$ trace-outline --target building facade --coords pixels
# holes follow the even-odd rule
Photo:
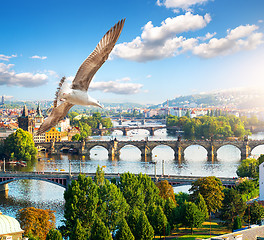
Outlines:
[[[52,128],[45,133],[45,141],[48,142],[54,141],[55,142],[60,142],[61,140],[61,133],[59,128],[52,127]]]

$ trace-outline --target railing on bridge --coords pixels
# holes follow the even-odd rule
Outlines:
[[[9,171],[11,172],[0,172],[0,186],[5,187],[0,189],[0,191],[4,191],[8,190],[7,184],[13,181],[25,179],[38,180],[50,182],[62,187],[67,188],[68,184],[73,180],[77,179],[80,173],[76,173],[72,172],[71,173],[59,172],[15,172]],[[192,182],[198,180],[202,176],[189,176],[169,175],[165,175],[149,174],[152,180],[156,182],[156,181],[167,180],[170,184],[174,186],[185,185],[191,185]],[[224,186],[229,187],[236,185],[237,178],[220,177],[219,179],[221,180]],[[115,178],[118,182],[120,178],[120,173],[105,173],[105,178],[109,180]],[[96,173],[82,173],[88,176],[94,178]]]

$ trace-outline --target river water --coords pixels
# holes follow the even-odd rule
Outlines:
[[[108,173],[121,173],[125,172],[155,174],[155,164],[152,162],[157,162],[156,167],[157,174],[162,174],[162,161],[164,161],[164,173],[172,175],[232,177],[237,177],[236,172],[237,167],[240,163],[240,150],[233,146],[229,145],[220,148],[217,153],[217,159],[213,162],[207,160],[207,152],[203,147],[196,145],[188,147],[185,151],[184,159],[180,162],[174,159],[174,153],[172,149],[166,146],[160,146],[155,148],[152,153],[152,159],[142,159],[139,151],[136,147],[130,146],[124,147],[121,151],[119,159],[112,160],[108,158],[107,150],[101,147],[96,147],[91,150],[90,157],[86,157],[77,155],[62,154],[58,155],[49,155],[45,153],[38,153],[41,160],[33,163],[24,168],[12,167],[7,170],[22,171],[35,171],[39,172],[48,171],[63,171],[68,172],[70,163],[72,172],[95,172],[98,165],[105,166],[104,170]],[[30,180],[21,180],[9,183],[9,191],[7,195],[0,194],[0,211],[4,214],[15,217],[19,209],[26,207],[33,206],[37,208],[50,209],[56,211],[57,226],[60,226],[63,218],[63,207],[64,201],[63,197],[64,189],[56,185],[42,181]],[[115,137],[119,140],[125,139],[138,140],[143,140],[147,135],[149,140],[170,139],[176,138],[172,136],[168,136],[165,129],[156,130],[154,137],[149,136],[147,130],[137,130],[129,131],[128,136],[123,137],[121,131],[115,131],[111,136],[99,137],[93,137],[93,139],[110,139]],[[252,157],[257,157],[264,152],[264,146],[258,146],[252,152]],[[264,133],[260,133],[251,135],[250,139],[264,139]],[[186,191],[186,187],[177,187],[174,192],[182,191]]]

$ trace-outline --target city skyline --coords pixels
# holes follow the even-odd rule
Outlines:
[[[263,17],[264,3],[259,0],[248,1],[222,0],[191,0],[125,1],[102,1],[101,3],[82,1],[52,1],[38,2],[29,0],[21,2],[17,0],[2,3],[2,12],[0,18],[2,22],[1,31],[3,37],[0,40],[0,95],[13,96],[15,100],[52,100],[61,77],[66,76],[69,80],[73,79],[80,65],[94,49],[104,34],[119,20],[126,17],[126,22],[122,33],[109,59],[98,72],[92,82],[89,94],[102,102],[134,102],[146,104],[160,103],[177,96],[233,88],[246,88],[253,87],[263,90],[264,86],[263,75],[264,54],[263,37],[264,28]]]

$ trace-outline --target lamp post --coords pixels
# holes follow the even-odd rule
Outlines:
[[[156,160],[154,163],[155,165],[154,169],[155,173],[155,180],[156,182],[157,174],[157,170],[156,172],[157,168],[156,166],[157,164]]]
[[[71,177],[71,162],[69,158],[69,174]]]
[[[165,174],[164,164],[165,165],[164,163],[166,162],[163,160],[162,161],[162,176],[166,175]]]
[[[4,160],[3,170],[5,173],[5,157]]]

